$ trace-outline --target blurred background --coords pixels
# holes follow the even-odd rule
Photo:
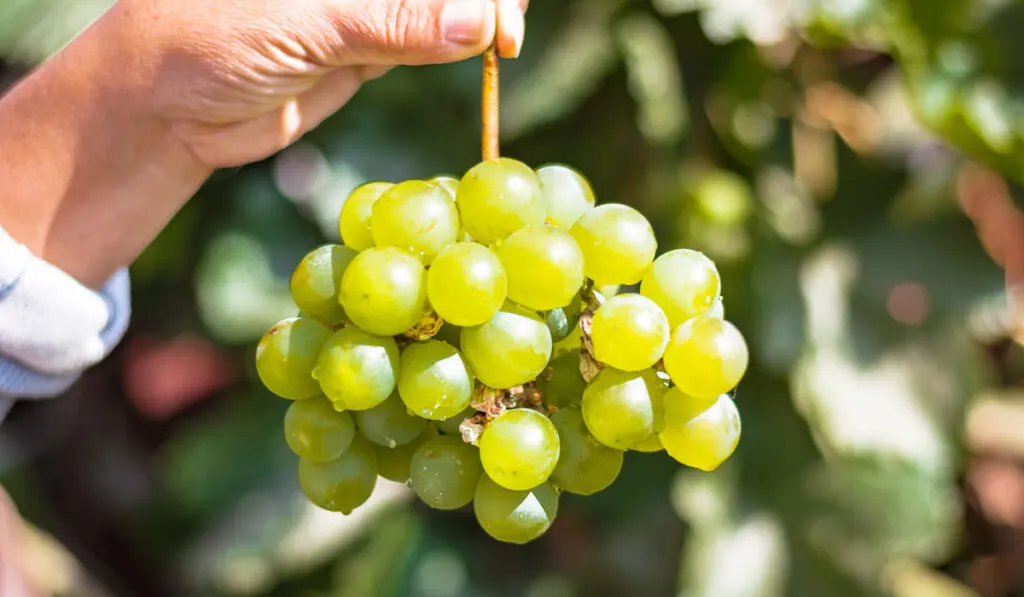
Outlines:
[[[260,389],[252,364],[255,343],[268,326],[294,312],[286,288],[291,269],[314,245],[337,238],[336,217],[349,190],[369,179],[397,180],[463,172],[479,159],[479,63],[399,70],[366,87],[349,106],[299,144],[264,163],[218,174],[134,266],[135,322],[119,350],[61,399],[17,406],[0,430],[0,480],[27,521],[17,555],[27,575],[48,594],[71,596],[506,597],[952,597],[1024,595],[1024,321],[1014,317],[1014,287],[1024,280],[1024,219],[1020,212],[1024,166],[1024,2],[997,0],[534,0],[522,59],[503,63],[503,152],[533,165],[566,162],[589,176],[601,201],[634,204],[653,221],[662,247],[693,247],[712,255],[723,273],[726,314],[747,334],[752,366],[737,395],[745,429],[736,457],[713,475],[684,470],[664,454],[629,454],[620,480],[594,498],[563,497],[558,521],[544,538],[524,548],[497,544],[478,530],[471,511],[438,513],[414,504],[405,487],[380,484],[372,502],[348,518],[305,505],[280,427],[287,403]],[[0,0],[0,86],[8,86],[72,37],[111,3],[99,0]]]

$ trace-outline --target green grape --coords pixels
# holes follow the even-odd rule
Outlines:
[[[335,406],[323,396],[294,402],[287,411],[284,422],[285,437],[288,445],[295,454],[313,462],[324,462],[335,459],[349,448],[355,435],[355,428],[352,418],[348,412],[336,410]]]
[[[461,215],[463,227],[472,238],[481,243],[488,244],[501,240],[525,226],[543,224],[546,214],[546,210],[539,179],[534,171],[521,162],[507,158],[481,162],[468,171],[459,184],[457,196],[458,209]]]
[[[632,446],[630,449],[634,451],[648,453],[661,452],[664,448],[658,434],[653,434],[646,439]]]
[[[594,313],[591,335],[595,359],[614,368],[626,371],[638,371],[652,367],[661,359],[669,340],[670,330],[666,317],[658,305],[649,299],[637,294],[622,294],[611,298]]]
[[[321,348],[331,335],[331,330],[319,322],[310,318],[298,317],[284,320],[276,324],[263,336],[256,349],[256,370],[262,382],[268,390],[280,397],[291,400],[297,400],[311,398],[320,394],[320,389],[313,374]]]
[[[585,213],[571,228],[570,233],[576,240],[585,258],[585,275],[599,285],[632,284],[640,282],[653,261],[657,245],[650,223],[636,209],[620,204],[603,204]]]
[[[706,312],[714,306],[719,297],[720,289],[720,278],[714,262],[698,251],[686,249],[677,249],[664,254],[657,258],[643,279],[639,293],[655,302],[665,313],[673,329],[685,321]]]
[[[475,326],[486,322],[499,310],[506,298],[507,276],[501,262],[492,250],[476,243],[467,242],[450,245],[436,257],[428,272],[427,283],[428,297],[431,305],[441,318],[457,326]]]
[[[326,510],[348,514],[367,501],[375,488],[377,477],[377,466],[376,457],[371,444],[364,439],[357,436],[350,447],[339,458],[323,463],[315,463],[306,459],[300,459],[298,471],[300,488],[310,502]]]
[[[457,436],[461,437],[461,431],[460,427],[463,421],[476,415],[478,411],[470,406],[459,413],[443,421],[439,421],[435,423],[435,427],[442,433],[446,435]]]
[[[580,371],[580,349],[575,349],[553,359],[536,381],[536,387],[541,394],[546,405],[562,408],[580,405],[584,391],[587,385]]]
[[[340,245],[324,245],[314,250],[305,256],[294,271],[290,280],[290,289],[293,300],[302,313],[330,325],[338,325],[344,322],[346,318],[344,310],[338,300],[341,279],[345,270],[358,253],[353,249]]]
[[[642,442],[661,429],[663,414],[663,396],[667,388],[652,369],[639,372],[626,372],[611,368],[602,369],[584,391],[582,404],[583,416],[590,433],[600,442],[612,448],[626,450]]]
[[[606,489],[619,476],[623,463],[623,452],[606,446],[595,440],[586,427],[580,410],[576,408],[565,408],[552,414],[551,420],[558,432],[561,449],[560,457],[551,477],[554,484],[565,491],[581,495],[590,495]]]
[[[412,458],[410,470],[410,479],[412,488],[422,501],[433,508],[443,510],[455,510],[472,502],[477,484],[483,472],[478,449],[456,437],[440,436],[425,442],[417,449]]]
[[[341,211],[339,226],[340,235],[345,245],[357,251],[362,251],[374,246],[374,242],[371,227],[372,207],[382,194],[395,185],[385,182],[371,182],[363,185],[354,190],[346,200]]]
[[[460,353],[454,348],[443,342],[431,340],[426,342],[410,344],[402,351],[398,384],[398,390],[402,400],[409,409],[418,416],[431,420],[442,421],[455,416],[469,406],[473,389],[472,378]]]
[[[552,335],[553,342],[560,342],[570,336],[578,325],[579,319],[582,309],[582,299],[577,293],[568,305],[548,311],[545,316],[546,322]]]
[[[701,399],[710,400],[734,388],[742,378],[748,365],[748,348],[742,335],[736,327],[729,322],[706,316],[699,316],[683,323],[675,329],[664,354],[664,366],[673,383],[684,393]]]
[[[460,348],[461,340],[461,327],[454,325],[446,321],[438,333],[432,339],[444,342],[458,349]]]
[[[725,319],[724,301],[720,296],[709,309],[704,314],[706,316],[721,320]]]
[[[391,448],[373,443],[373,449],[376,456],[379,476],[397,483],[407,483],[410,479],[411,462],[414,454],[420,445],[431,438],[432,434],[427,429],[411,442]]]
[[[584,280],[584,266],[583,255],[572,236],[566,232],[549,226],[538,225],[524,227],[510,235],[506,240],[498,245],[496,251],[508,277],[508,299],[534,310],[548,310],[568,305],[580,290]]]
[[[387,190],[372,207],[371,225],[374,242],[379,247],[391,246],[407,250],[428,266],[441,250],[458,240],[460,229],[459,214],[447,191],[443,187],[428,182],[415,180],[400,183]]]
[[[477,485],[474,498],[474,510],[478,523],[487,534],[499,541],[515,544],[526,544],[542,536],[550,527],[557,515],[559,498],[557,490],[549,482],[525,491],[514,491],[503,488],[484,475]]]
[[[497,314],[487,322],[479,326],[463,328],[461,339],[462,351],[475,376],[490,388],[507,389],[535,379],[543,370],[550,358],[552,347],[551,335],[545,323],[537,314],[507,302]]]
[[[426,271],[421,263],[414,257],[396,248],[387,247],[366,249],[350,263],[343,276],[339,295],[341,303],[351,321],[366,332],[382,336],[390,336],[400,334],[415,326],[428,311]]]
[[[430,182],[440,186],[448,192],[452,201],[454,202],[456,198],[459,185],[459,179],[445,175],[439,175],[428,180]]]
[[[674,388],[665,395],[665,423],[659,437],[669,455],[682,464],[705,471],[713,471],[731,456],[738,444],[741,432],[741,422],[739,413],[732,399],[724,394],[713,400],[705,400],[686,395]]]
[[[542,167],[536,172],[541,182],[547,213],[546,222],[561,229],[568,230],[585,213],[594,208],[595,196],[590,183],[578,172],[571,167],[556,164]]]
[[[375,407],[354,413],[355,422],[361,434],[373,443],[391,448],[411,442],[419,436],[427,427],[427,421],[410,413],[402,400],[396,393]]]
[[[323,393],[332,401],[346,409],[358,411],[375,407],[385,401],[395,389],[398,375],[399,355],[397,344],[393,338],[373,336],[353,327],[346,327],[334,333],[323,346],[315,372]]]
[[[507,411],[489,422],[479,440],[480,456],[485,472],[498,484],[510,490],[525,490],[539,485],[547,480],[558,463],[560,451],[558,431],[548,417],[534,410],[522,408]]]

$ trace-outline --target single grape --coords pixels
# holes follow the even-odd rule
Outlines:
[[[487,534],[499,541],[515,544],[526,544],[542,536],[550,527],[557,515],[558,507],[558,493],[550,483],[545,483],[537,487],[522,491],[514,491],[503,488],[483,474],[476,488],[474,499],[474,510],[478,523]]]
[[[648,453],[661,452],[664,448],[658,434],[653,434],[646,439],[632,446],[630,449],[634,451]]]
[[[339,227],[341,237],[345,245],[357,251],[362,251],[374,246],[374,242],[371,227],[372,207],[382,194],[395,185],[385,182],[371,182],[363,185],[354,190],[346,200],[341,211]]]
[[[742,378],[748,365],[748,348],[742,335],[736,327],[729,322],[706,316],[699,316],[683,323],[675,329],[664,355],[664,366],[672,381],[683,393],[702,399],[710,400],[734,388]]]
[[[391,448],[411,442],[419,436],[427,428],[427,421],[410,413],[401,399],[396,392],[383,402],[372,408],[354,413],[355,422],[361,434],[373,443]]]
[[[606,446],[595,440],[586,427],[580,410],[576,408],[566,408],[553,413],[551,420],[558,432],[561,449],[560,457],[551,477],[554,484],[565,491],[581,495],[590,495],[606,489],[619,475],[623,462],[623,452]]]
[[[377,466],[376,457],[370,443],[357,435],[349,448],[339,458],[323,463],[315,463],[306,459],[300,459],[298,471],[300,488],[310,502],[326,510],[349,514],[369,498],[376,484],[377,476]]]
[[[472,238],[481,243],[488,244],[501,240],[525,226],[542,224],[547,214],[539,179],[534,171],[521,162],[507,158],[481,162],[468,171],[459,184],[457,202],[464,229]]]
[[[665,313],[673,329],[683,322],[706,312],[713,307],[719,297],[720,289],[720,278],[714,262],[700,252],[687,249],[677,249],[659,256],[642,280],[640,291],[642,295],[654,301]]]
[[[379,476],[397,483],[407,483],[410,478],[411,461],[414,453],[423,443],[433,436],[428,429],[411,442],[391,448],[386,447],[373,443],[373,449],[377,460]]]
[[[719,297],[704,315],[720,320],[724,320],[725,318],[724,302],[722,298]]]
[[[412,180],[400,183],[386,191],[373,206],[371,224],[374,243],[379,247],[391,246],[406,250],[426,265],[430,264],[441,250],[458,240],[460,228],[458,211],[444,188],[429,182]]]
[[[636,209],[620,204],[603,204],[585,213],[571,228],[570,233],[576,240],[585,258],[585,275],[599,285],[632,284],[640,282],[653,261],[657,245],[650,223]]]
[[[366,410],[384,402],[394,391],[398,377],[399,353],[395,339],[388,337],[372,336],[355,327],[346,327],[334,333],[324,345],[319,357],[315,373],[324,394],[332,401],[349,410]]]
[[[590,432],[598,441],[612,448],[626,450],[642,442],[661,429],[663,414],[663,396],[666,390],[665,386],[652,369],[636,372],[627,372],[611,368],[602,369],[584,391],[582,405],[583,417]]]
[[[706,471],[713,471],[731,456],[738,444],[741,431],[740,415],[732,399],[724,394],[713,400],[705,400],[686,395],[674,388],[665,395],[665,423],[659,437],[669,455],[682,464]]]
[[[415,414],[423,418],[440,421],[453,417],[469,406],[473,389],[472,378],[459,352],[444,342],[432,340],[426,342],[410,344],[402,351],[398,387],[402,401]]]
[[[312,318],[298,317],[284,320],[276,324],[263,336],[256,349],[256,370],[262,382],[268,390],[280,397],[291,400],[300,400],[314,397],[322,393],[313,374],[321,348],[331,335],[331,330]]]
[[[426,271],[421,263],[414,257],[396,248],[387,247],[364,250],[350,263],[343,276],[340,291],[340,301],[351,321],[360,328],[370,333],[382,336],[397,335],[415,326],[428,311]]]
[[[506,389],[534,380],[543,370],[550,358],[552,347],[551,336],[546,324],[537,314],[507,302],[497,314],[487,322],[479,326],[463,328],[461,339],[462,351],[474,374],[479,380],[491,388]]]
[[[611,298],[594,313],[591,335],[595,358],[602,363],[624,371],[638,371],[652,367],[661,359],[669,340],[670,330],[668,321],[659,306],[649,299],[637,294],[622,294]]]
[[[355,428],[352,418],[348,412],[336,410],[335,406],[323,396],[294,402],[287,411],[284,422],[285,437],[288,445],[295,454],[313,462],[324,462],[335,459],[349,448],[355,435]]]
[[[562,408],[580,405],[584,391],[587,385],[580,371],[580,350],[576,349],[554,358],[536,380],[536,387],[541,394],[546,405]]]
[[[557,430],[548,417],[534,410],[523,408],[506,411],[488,424],[479,441],[480,457],[486,472],[498,485],[513,490],[525,490],[539,485],[548,479],[558,462],[559,454],[559,438]]]
[[[568,166],[554,164],[537,169],[537,175],[544,193],[544,203],[547,208],[547,223],[565,230],[570,229],[582,215],[594,208],[594,191],[583,175]]]
[[[460,426],[464,420],[476,415],[478,411],[470,406],[459,413],[443,421],[435,422],[435,426],[442,434],[461,437],[461,431]]]
[[[506,299],[507,283],[506,272],[501,262],[492,250],[476,243],[466,242],[449,245],[436,257],[428,272],[427,287],[430,304],[442,319],[457,326],[474,326],[487,322],[499,309]]]
[[[552,339],[555,343],[560,342],[572,334],[578,324],[582,309],[582,299],[577,293],[568,305],[548,311],[545,315],[545,320],[552,335]]]
[[[440,175],[429,179],[429,182],[440,186],[449,193],[451,201],[455,201],[459,184],[459,179],[445,175]]]
[[[335,326],[344,322],[346,318],[344,310],[338,300],[341,279],[345,270],[358,253],[353,249],[340,245],[324,245],[314,250],[305,256],[294,271],[290,280],[290,289],[293,300],[301,312],[326,324]]]
[[[534,310],[548,310],[568,305],[580,290],[584,280],[584,264],[583,255],[572,236],[567,232],[548,226],[539,225],[524,227],[510,235],[504,242],[498,244],[496,252],[508,276],[508,296],[510,300]]]
[[[434,337],[433,339],[444,342],[458,349],[460,348],[461,340],[461,327],[454,325],[446,321],[438,333]]]
[[[425,442],[417,449],[412,458],[410,470],[411,486],[420,499],[432,508],[444,510],[455,510],[472,502],[477,484],[483,472],[478,449],[456,437],[440,436]]]

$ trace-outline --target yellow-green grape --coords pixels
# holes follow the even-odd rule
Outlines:
[[[554,413],[550,419],[558,431],[561,450],[559,461],[551,477],[553,483],[564,491],[581,495],[590,495],[603,490],[612,484],[619,474],[623,464],[623,452],[604,445],[593,438],[585,424],[580,410],[576,408],[565,408]]]
[[[442,319],[457,326],[476,326],[488,321],[500,308],[506,299],[507,283],[506,272],[497,255],[490,248],[471,242],[464,242],[449,245],[434,260],[428,272],[427,285],[430,304]]]
[[[374,242],[371,227],[372,207],[382,194],[395,185],[387,182],[371,182],[363,185],[354,190],[346,200],[342,208],[339,223],[340,235],[345,245],[357,251],[362,251],[374,246]]]
[[[536,380],[536,387],[543,397],[544,404],[560,408],[580,405],[584,391],[587,385],[580,370],[580,350],[576,349],[554,358]]]
[[[339,294],[341,279],[345,270],[358,253],[349,247],[338,245],[324,245],[314,250],[305,256],[294,271],[290,280],[290,289],[293,300],[298,308],[304,315],[312,317],[329,325],[338,325],[344,322],[346,318],[344,310],[339,302]]]
[[[582,309],[582,300],[579,294],[576,294],[568,305],[548,311],[545,315],[546,322],[552,335],[553,342],[557,343],[562,341],[571,335],[577,327]]]
[[[683,322],[706,312],[714,306],[720,295],[720,278],[714,262],[700,252],[687,249],[676,249],[658,257],[642,280],[640,293],[657,303],[665,313],[673,329]]]
[[[576,170],[568,166],[555,164],[542,167],[536,171],[541,183],[547,211],[546,222],[561,229],[568,230],[585,213],[593,209],[595,202],[595,195],[589,182]]]
[[[348,412],[338,411],[330,401],[323,396],[294,402],[287,411],[284,422],[285,437],[288,445],[295,454],[313,462],[325,462],[339,457],[351,444],[355,435],[355,428],[352,418]]]
[[[534,410],[522,408],[506,411],[488,424],[479,440],[480,456],[485,471],[496,483],[509,490],[525,490],[539,485],[548,479],[558,463],[560,448],[558,431],[548,417]]]
[[[350,446],[339,458],[323,463],[315,463],[306,459],[300,459],[298,470],[300,488],[310,502],[326,510],[348,514],[367,501],[375,488],[377,477],[377,466],[376,457],[371,444],[357,435]]]
[[[461,431],[460,426],[466,419],[476,415],[478,411],[470,406],[459,413],[443,421],[435,422],[435,426],[439,432],[448,435],[461,437]]]
[[[370,333],[382,336],[391,336],[400,334],[415,326],[428,311],[426,271],[421,262],[402,250],[391,247],[366,249],[350,263],[343,276],[340,291],[340,301],[350,320],[360,328]]]
[[[542,536],[550,527],[557,515],[559,494],[549,482],[525,491],[513,491],[501,487],[484,474],[478,483],[473,501],[476,518],[482,529],[489,535],[499,541],[515,544],[526,544]]]
[[[411,442],[391,448],[386,447],[373,443],[373,449],[376,456],[379,477],[398,483],[408,483],[410,476],[411,460],[416,450],[426,441],[433,437],[432,433],[427,429]]]
[[[664,384],[652,369],[636,372],[628,372],[606,367],[590,382],[583,395],[582,408],[583,416],[590,433],[604,445],[621,450],[629,449],[661,430],[663,413],[663,397],[666,390]]]
[[[464,230],[476,241],[487,245],[503,239],[524,226],[544,224],[546,209],[539,179],[534,171],[521,162],[507,158],[481,162],[468,171],[459,184],[457,195],[457,202]]]
[[[442,326],[439,332],[432,339],[444,342],[458,349],[460,348],[461,340],[461,327],[454,325],[446,321]]]
[[[633,284],[640,282],[653,261],[657,245],[651,225],[641,213],[630,207],[619,204],[603,204],[589,211],[579,218],[569,232],[575,238],[585,258],[585,274],[598,285]]]
[[[479,326],[463,328],[461,339],[462,351],[476,378],[491,388],[506,389],[534,380],[544,369],[550,359],[552,344],[550,332],[546,324],[537,314],[507,302],[499,312],[487,322]]]
[[[315,373],[324,394],[333,402],[349,410],[366,410],[384,402],[394,391],[398,377],[399,351],[394,338],[369,335],[356,327],[346,327],[334,333],[324,345],[319,357]]]
[[[456,198],[459,184],[459,180],[457,178],[445,175],[440,175],[429,179],[429,182],[440,186],[448,192],[452,201],[454,202]]]
[[[422,501],[432,508],[443,510],[455,510],[472,502],[477,484],[483,472],[478,449],[456,437],[440,436],[425,442],[417,449],[412,458],[410,470],[410,481],[413,490]]]
[[[573,237],[565,231],[548,226],[528,226],[515,232],[497,246],[496,252],[508,276],[508,298],[514,302],[534,310],[549,310],[568,305],[578,293],[584,281],[584,266],[583,255]]]
[[[428,266],[442,249],[458,240],[460,228],[458,211],[444,188],[429,182],[413,180],[400,183],[387,190],[372,207],[371,225],[374,242],[379,247],[391,246],[406,250]]]
[[[469,406],[473,389],[472,378],[462,356],[456,349],[443,342],[432,340],[426,342],[410,344],[402,351],[398,384],[398,390],[403,402],[414,414],[430,420],[443,421],[456,415]]]
[[[322,393],[313,374],[321,348],[331,335],[331,330],[319,322],[310,318],[299,317],[286,319],[276,324],[263,336],[256,349],[256,368],[261,381],[268,390],[280,397],[291,400],[300,400],[314,397]]]
[[[732,399],[724,394],[713,400],[703,400],[686,395],[674,388],[665,395],[665,418],[664,427],[659,436],[662,444],[670,456],[682,464],[705,471],[713,471],[731,456],[738,444],[741,432],[741,421],[739,413]]]
[[[630,449],[637,452],[650,453],[659,452],[665,449],[664,448],[658,435],[657,434],[653,434],[645,440],[631,447]]]
[[[599,361],[615,368],[626,371],[638,371],[652,367],[661,359],[669,340],[670,332],[668,320],[658,305],[649,299],[637,294],[622,294],[611,298],[595,312],[592,323],[591,338],[594,350],[594,357]]]
[[[710,400],[736,387],[746,371],[749,357],[746,343],[741,333],[732,323],[707,316],[699,316],[683,323],[674,330],[664,355],[664,366],[672,381],[683,393],[702,399]]]
[[[411,442],[417,438],[427,428],[427,421],[410,413],[401,399],[396,392],[383,402],[372,408],[354,413],[355,423],[360,433],[373,443],[391,448]]]
[[[724,320],[725,318],[724,301],[720,296],[704,315],[720,320]]]

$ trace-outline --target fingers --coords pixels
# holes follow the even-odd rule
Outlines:
[[[525,33],[525,27],[524,14],[529,0],[497,0],[497,15],[498,21],[497,44],[498,54],[503,57],[510,58],[515,58],[519,56]]]

